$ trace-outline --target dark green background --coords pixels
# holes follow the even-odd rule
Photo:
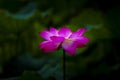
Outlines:
[[[66,55],[66,76],[67,80],[86,80],[90,79],[101,80],[106,80],[111,79],[116,80],[119,78],[120,70],[120,6],[118,0],[0,0],[0,80],[6,79],[7,80],[58,80],[62,80],[63,75],[62,62],[62,48],[58,51],[52,52],[54,53],[44,54],[38,47],[39,43],[44,40],[39,36],[38,32],[43,31],[41,30],[47,29],[51,26],[58,28],[58,29],[63,26],[68,26],[72,31],[76,31],[78,29],[85,26],[88,30],[84,35],[90,39],[90,41],[85,48],[78,49],[76,56],[70,56]]]

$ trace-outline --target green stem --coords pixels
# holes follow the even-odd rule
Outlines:
[[[65,62],[66,58],[65,54],[65,50],[63,50],[63,80],[66,80],[66,67]]]

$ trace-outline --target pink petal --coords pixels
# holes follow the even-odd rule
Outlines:
[[[75,39],[79,38],[78,33],[74,32],[70,35],[69,39]]]
[[[75,32],[72,33],[69,38],[72,39],[77,39],[81,36],[83,35],[86,30],[86,28],[81,28]]]
[[[58,30],[53,27],[50,27],[50,33],[51,33],[57,36],[58,34]]]
[[[76,43],[70,40],[66,40],[62,43],[62,47],[68,54],[72,55],[75,55],[76,53]]]
[[[58,33],[59,35],[63,37],[68,38],[72,33],[70,29],[66,27],[62,27],[62,29],[61,27]]]
[[[56,43],[52,41],[46,41],[42,42],[39,46],[39,48],[41,48],[43,52],[48,53],[48,52],[52,52],[58,49],[59,43]]]
[[[81,29],[77,30],[78,35],[81,36],[85,33],[87,29],[85,28],[79,28]]]
[[[66,39],[64,37],[54,36],[49,37],[52,38],[50,39],[56,42],[62,42]]]
[[[46,30],[42,31],[44,32],[39,32],[39,35],[46,40],[50,40],[50,36],[54,35],[53,34]]]
[[[81,37],[80,38],[75,40],[75,41],[77,44],[77,48],[81,48],[85,46],[88,41],[89,43],[89,39],[86,37],[83,36]]]

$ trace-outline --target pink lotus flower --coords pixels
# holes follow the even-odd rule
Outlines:
[[[47,41],[42,42],[39,46],[39,49],[40,47],[43,51],[44,52],[48,53],[49,52],[53,52],[51,51],[58,50],[61,46],[68,54],[73,55],[77,54],[76,53],[76,49],[78,48],[81,48],[85,46],[88,41],[89,43],[89,39],[87,37],[83,36],[81,36],[85,33],[86,29],[87,28],[82,28],[76,31],[77,32],[72,32],[69,28],[65,27],[63,27],[58,30],[54,29],[56,28],[51,27],[49,31],[47,30],[45,30],[41,32],[39,32],[39,35]]]

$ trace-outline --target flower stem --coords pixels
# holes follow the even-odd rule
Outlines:
[[[66,80],[66,69],[65,62],[66,58],[65,54],[65,50],[63,50],[63,80]]]

